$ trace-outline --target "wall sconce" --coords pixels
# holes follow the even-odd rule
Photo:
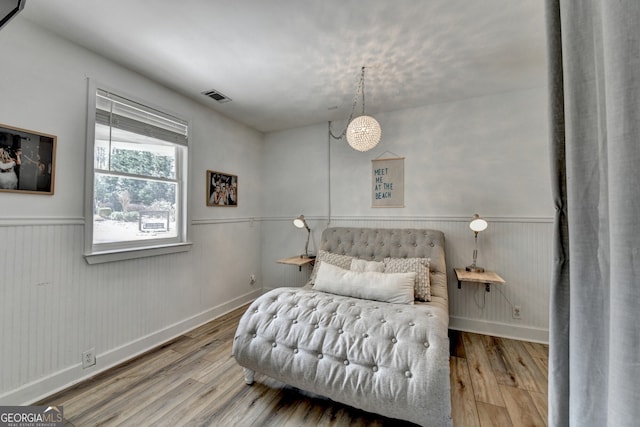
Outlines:
[[[478,214],[474,214],[469,225],[470,229],[474,232],[475,245],[473,253],[473,260],[472,264],[466,267],[466,271],[475,272],[484,272],[484,268],[476,266],[477,256],[477,243],[478,233],[485,230],[488,226],[487,221],[481,218]]]
[[[306,228],[306,229],[308,233],[305,248],[304,256],[309,258],[308,249],[309,242],[310,236],[310,228],[307,223],[305,219],[304,215],[301,215],[296,218],[293,221],[294,226],[298,228]],[[300,256],[302,259],[303,255]]]

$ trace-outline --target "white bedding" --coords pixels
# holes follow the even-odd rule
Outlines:
[[[327,293],[308,288],[277,288],[258,298],[249,308],[240,321],[233,344],[233,353],[238,363],[246,369],[249,383],[253,381],[253,372],[259,372],[291,385],[361,409],[427,426],[451,426],[447,289],[444,256],[444,234],[431,230],[340,229],[325,229],[322,246],[335,250],[335,244],[342,246],[347,238],[348,248],[366,248],[372,245],[375,250],[370,258],[364,253],[363,259],[380,260],[387,256],[428,257],[432,258],[431,286],[432,301],[412,304],[396,304]],[[342,250],[349,255],[363,255],[359,250]]]

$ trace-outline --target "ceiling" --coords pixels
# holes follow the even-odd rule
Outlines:
[[[351,111],[362,66],[366,67],[366,113],[371,114],[544,86],[546,81],[544,2],[536,0],[517,1],[507,0],[174,0],[28,0],[21,16],[99,54],[153,79],[208,106],[226,116],[263,132],[268,132],[347,118]],[[231,98],[231,102],[219,104],[200,93],[213,88]]]

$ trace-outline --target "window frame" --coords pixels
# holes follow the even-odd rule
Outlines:
[[[183,252],[191,250],[192,244],[189,240],[190,235],[191,221],[189,209],[191,196],[188,190],[190,163],[189,149],[191,122],[181,118],[164,107],[158,107],[138,98],[88,78],[87,83],[88,91],[86,145],[85,174],[85,198],[84,202],[85,220],[84,256],[87,263],[94,264]],[[176,152],[176,175],[178,199],[176,209],[176,226],[178,233],[177,237],[96,244],[93,243],[94,193],[95,174],[103,171],[95,168],[94,158],[95,154],[96,100],[98,90],[108,92],[146,107],[180,119],[187,124],[188,132],[186,145],[168,143],[180,148]]]

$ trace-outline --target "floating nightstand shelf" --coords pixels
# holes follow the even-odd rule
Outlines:
[[[277,263],[285,264],[294,265],[298,266],[300,272],[303,265],[313,265],[315,261],[315,257],[301,256],[295,256],[293,257],[286,258],[278,260],[277,259]]]
[[[490,293],[490,288],[492,284],[501,285],[505,285],[505,280],[496,273],[490,271],[476,272],[468,271],[464,268],[456,268],[454,269],[458,283],[458,289],[461,289],[462,282],[478,283],[485,284],[485,290]]]

